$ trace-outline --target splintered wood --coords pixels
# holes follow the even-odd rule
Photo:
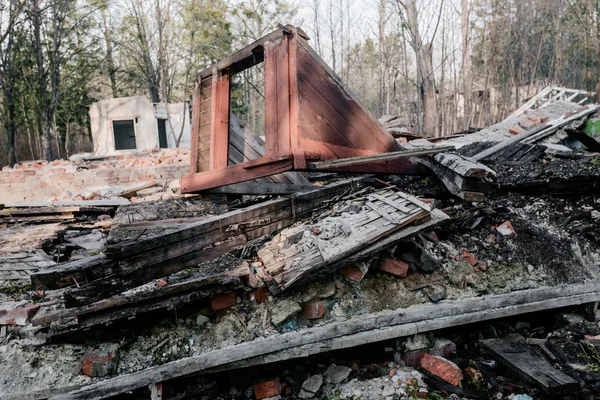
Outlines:
[[[416,198],[399,191],[385,190],[364,195],[361,199],[349,201],[332,213],[313,224],[303,224],[283,231],[258,252],[269,280],[269,289],[274,293],[284,290],[292,285],[321,272],[325,266],[332,264],[415,222],[422,222],[430,216],[431,207]]]

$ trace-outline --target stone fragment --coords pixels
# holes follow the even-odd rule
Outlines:
[[[91,377],[102,377],[107,376],[113,373],[117,370],[119,359],[119,345],[116,343],[108,343],[100,345],[97,349],[91,348],[87,349],[80,362],[82,374]]]
[[[200,314],[196,317],[196,321],[195,321],[197,326],[203,326],[209,322],[210,320],[207,316]]]
[[[496,227],[497,231],[504,236],[508,236],[511,235],[517,236],[515,231],[510,221],[506,220],[508,221],[505,221],[501,224]]]
[[[272,311],[271,317],[271,321],[274,325],[278,325],[303,309],[296,301],[285,299],[276,303]]]
[[[458,386],[463,378],[462,372],[458,366],[452,362],[442,357],[425,354],[421,360],[420,367],[437,376],[443,380],[455,386]]]
[[[235,305],[237,297],[235,292],[232,292],[224,294],[216,295],[210,299],[210,306],[211,310],[216,311],[231,307]]]
[[[389,258],[386,258],[383,263],[381,270],[392,275],[403,278],[407,277],[409,266],[406,262]]]
[[[254,394],[257,400],[267,399],[272,397],[277,396],[281,393],[281,385],[278,377],[274,379],[254,384]]]
[[[556,324],[558,328],[560,328],[573,325],[579,323],[581,323],[585,321],[584,317],[578,314],[566,313],[561,313],[556,316]]]
[[[305,318],[310,319],[315,319],[322,318],[325,312],[324,305],[323,301],[312,301],[303,305],[303,314]]]
[[[323,376],[319,374],[313,375],[306,379],[302,385],[302,388],[299,395],[299,399],[307,399],[314,398],[323,384]]]
[[[332,363],[328,368],[323,374],[324,377],[328,379],[328,383],[338,384],[347,379],[351,372],[351,368],[344,366],[338,366]]]
[[[23,300],[18,302],[11,301],[0,303],[0,325],[18,325],[22,326],[27,325],[32,317],[36,314],[40,307],[40,304],[33,304]]]

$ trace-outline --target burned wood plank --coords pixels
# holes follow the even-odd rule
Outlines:
[[[535,352],[527,345],[523,343],[517,343],[513,340],[501,339],[491,339],[479,341],[483,349],[514,373],[530,383],[540,388],[549,394],[555,394],[566,393],[580,388],[579,382],[555,368],[543,357]]]
[[[254,360],[258,363],[270,362],[309,355],[336,349],[352,347],[361,344],[376,342],[452,326],[542,310],[592,302],[600,299],[600,281],[525,290],[499,295],[452,300],[444,300],[440,303],[422,305],[391,311],[384,311],[343,321],[269,337],[175,361],[141,371],[98,382],[66,394],[61,394],[51,397],[54,400],[102,399],[149,385],[155,382],[161,382],[244,360]]]
[[[116,271],[116,263],[109,259],[108,260],[104,254],[100,254],[79,260],[65,263],[50,269],[40,271],[30,275],[32,286],[35,290],[55,289],[78,284],[83,284],[90,281],[110,275]]]
[[[600,142],[585,133],[585,131],[577,129],[564,129],[568,136],[578,141],[584,145],[588,150],[595,152],[600,152]]]

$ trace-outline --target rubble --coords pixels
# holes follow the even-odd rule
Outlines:
[[[0,185],[42,184],[54,178],[62,193],[34,200],[31,193],[14,189],[16,198],[1,198],[0,220],[0,398],[105,398],[131,392],[136,396],[252,399],[283,398],[395,399],[400,398],[544,398],[555,393],[600,394],[597,303],[600,299],[599,161],[592,142],[580,135],[598,105],[581,105],[563,99],[529,103],[498,124],[474,132],[432,141],[403,132],[399,142],[377,124],[312,52],[299,28],[283,27],[256,45],[237,54],[237,60],[215,69],[225,74],[284,43],[283,52],[302,62],[269,64],[269,69],[300,68],[283,75],[299,77],[299,91],[288,96],[307,104],[301,119],[284,103],[273,108],[291,114],[290,133],[281,134],[272,113],[267,113],[265,142],[230,114],[228,123],[213,127],[211,118],[202,125],[231,133],[211,140],[230,140],[212,144],[206,129],[196,132],[194,148],[103,158],[86,157],[52,164],[30,163],[2,171]],[[338,107],[359,116],[348,126],[353,132],[342,145],[319,116]],[[91,174],[105,179],[82,187],[66,187],[70,180]],[[199,89],[220,80],[210,68],[198,74]],[[194,105],[196,123],[214,112],[197,113],[206,103]],[[208,139],[210,158],[197,148],[200,139]],[[272,140],[297,137],[294,149]],[[312,84],[328,89],[326,99],[316,96]],[[398,128],[403,122],[385,117],[387,128]],[[308,125],[315,137],[305,138]],[[368,141],[358,132],[372,132]],[[172,181],[191,170],[178,184]]]

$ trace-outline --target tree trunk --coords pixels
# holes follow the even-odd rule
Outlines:
[[[417,78],[418,92],[423,104],[424,124],[424,132],[426,136],[438,137],[438,129],[437,100],[432,62],[432,43],[424,45],[420,35],[418,23],[419,19],[416,7],[416,0],[406,0],[406,8],[408,24],[412,34],[413,39],[411,43],[415,52],[417,61]]]
[[[4,123],[7,136],[7,145],[9,166],[13,167],[17,162],[17,158],[15,148],[15,132],[16,134],[15,120],[16,116],[14,91],[15,68],[13,51],[14,37],[14,32],[11,28],[7,33],[7,43],[3,53],[0,62],[2,63],[0,72],[3,72],[0,76],[5,107],[5,118]],[[9,20],[13,20],[16,9],[15,0],[11,0],[9,7]]]
[[[106,62],[107,70],[110,82],[111,90],[113,98],[117,98],[118,96],[117,86],[116,79],[116,70],[113,57],[113,44],[112,40],[111,29],[108,25],[108,18],[106,14],[106,9],[102,7],[101,13],[104,29],[104,35],[106,46]]]
[[[36,53],[36,59],[38,79],[39,103],[38,102],[42,129],[42,151],[43,159],[49,162],[55,158],[52,146],[52,140],[51,121],[49,113],[49,106],[47,97],[46,76],[43,53],[43,45],[41,39],[41,11],[39,5],[39,0],[31,0],[32,25],[33,27],[34,41],[33,45]]]
[[[462,11],[461,15],[462,29],[462,42],[463,46],[462,59],[463,94],[464,129],[467,131],[471,123],[472,113],[472,93],[471,70],[470,53],[471,53],[469,17],[470,15],[469,0],[462,0]]]

